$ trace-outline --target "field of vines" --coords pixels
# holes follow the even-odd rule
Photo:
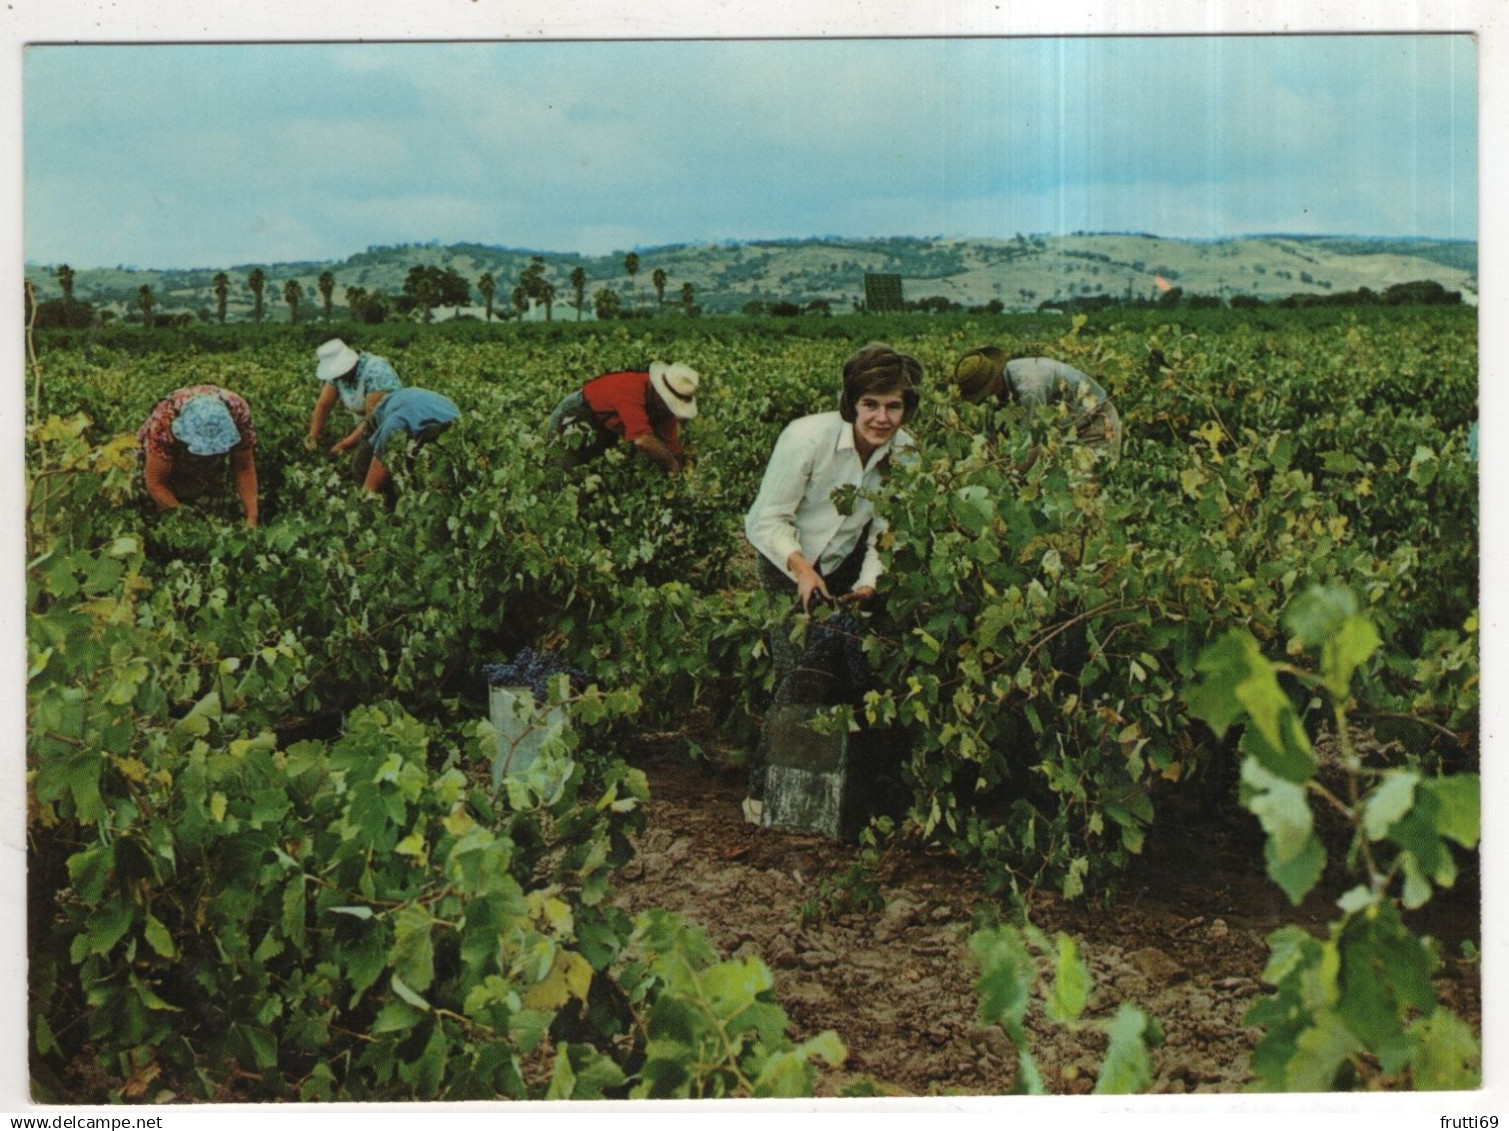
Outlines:
[[[1476,1026],[1441,1004],[1434,979],[1446,957],[1430,932],[1431,903],[1475,868],[1478,833],[1478,490],[1466,440],[1478,396],[1474,310],[1381,310],[1085,318],[960,316],[575,324],[133,328],[36,334],[27,385],[28,906],[30,1078],[37,1103],[808,1096],[856,1050],[844,1031],[796,1032],[766,960],[716,949],[693,909],[627,912],[613,895],[645,829],[645,736],[673,743],[697,773],[736,775],[755,747],[773,681],[765,634],[810,626],[761,594],[741,524],[782,426],[835,405],[842,360],[869,339],[915,354],[927,372],[914,459],[897,463],[877,501],[887,571],[865,648],[874,688],[833,726],[896,726],[906,738],[897,809],[863,834],[873,853],[943,855],[977,880],[972,933],[961,939],[979,1025],[999,1027],[1019,1052],[1012,1087],[1043,1091],[1022,1018],[1042,982],[1049,1017],[1086,1025],[1085,961],[1071,937],[1048,938],[1027,920],[1036,893],[1115,906],[1118,878],[1168,822],[1210,810],[1262,830],[1250,867],[1295,905],[1322,882],[1340,893],[1322,930],[1283,926],[1270,935],[1249,1085],[1280,1090],[1465,1087],[1476,1083]],[[336,332],[462,408],[456,427],[396,465],[397,506],[362,498],[344,461],[301,446],[315,397],[314,346]],[[161,395],[203,381],[243,394],[255,418],[262,524],[247,530],[234,510],[152,514],[132,495],[136,429]],[[542,427],[555,401],[594,374],[680,360],[703,373],[688,470],[674,479],[619,451],[564,477],[548,465]],[[1003,410],[999,435],[985,440],[987,409],[953,400],[944,377],[962,351],[988,342],[1069,361],[1109,389],[1126,428],[1125,455],[1111,470],[1064,441],[1050,414]],[[589,674],[586,691],[557,680],[550,695],[570,719],[527,772],[499,778],[482,668],[529,647]],[[1147,1088],[1158,1019],[1129,1008],[1103,1018],[1101,1091]],[[848,1095],[885,1094],[893,1082],[849,1076]]]

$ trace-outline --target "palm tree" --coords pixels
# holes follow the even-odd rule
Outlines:
[[[537,297],[545,304],[547,322],[552,321],[553,304],[556,294],[556,290],[553,284],[544,280],[540,285]]]
[[[584,295],[587,278],[584,268],[579,265],[570,273],[570,282],[575,295],[575,305],[577,313],[577,321],[581,320],[584,303]]]
[[[486,314],[486,321],[490,322],[493,314],[493,301],[496,288],[496,280],[490,272],[484,272],[478,279],[477,283],[478,289],[484,298]]]
[[[62,264],[56,270],[56,276],[63,293],[64,303],[71,303],[73,299],[75,272],[68,264]]]
[[[594,296],[596,317],[601,320],[620,316],[622,312],[620,296],[610,288],[605,287],[599,289]]]
[[[364,321],[366,320],[366,307],[368,299],[368,293],[365,287],[358,286],[347,286],[344,291],[344,299],[352,318]]]
[[[332,315],[332,296],[336,281],[333,272],[327,269],[318,276],[317,286],[323,300],[325,321],[330,322]]]
[[[224,324],[226,318],[228,298],[229,279],[227,274],[222,271],[214,276],[212,283],[217,305],[217,316],[219,324]]]
[[[662,268],[657,267],[652,273],[652,283],[657,295],[657,306],[663,306],[665,289],[668,279],[668,273]]]
[[[285,282],[282,293],[283,298],[290,308],[290,321],[296,324],[298,315],[298,306],[303,294],[302,288],[297,280],[291,279]]]
[[[514,310],[521,318],[529,310],[529,297],[524,285],[515,285],[511,293],[511,300]]]
[[[634,286],[633,281],[634,277],[637,273],[640,263],[639,257],[634,251],[626,254],[624,261],[625,271],[629,277],[631,288]]]
[[[266,280],[266,276],[262,269],[258,267],[253,269],[248,276],[248,284],[254,296],[254,308],[253,313],[254,321],[260,323],[263,316],[263,292]]]
[[[138,304],[143,314],[143,321],[145,326],[150,327],[152,323],[152,311],[156,303],[156,299],[149,285],[143,284],[139,289],[137,298]]]
[[[681,288],[680,293],[683,310],[689,313],[693,303],[694,290],[692,282],[684,282]]]

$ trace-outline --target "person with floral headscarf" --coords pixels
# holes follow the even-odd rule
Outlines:
[[[255,527],[258,521],[258,489],[254,453],[256,442],[249,406],[239,395],[214,385],[204,384],[181,388],[159,401],[138,431],[142,462],[141,481],[146,494],[161,511],[173,511],[186,504],[195,504],[223,492],[227,468],[248,526]]]
[[[1113,464],[1119,459],[1122,442],[1122,428],[1119,416],[1105,389],[1092,377],[1063,362],[1045,357],[1020,357],[1008,360],[1004,351],[995,346],[985,346],[966,352],[955,365],[952,382],[962,398],[974,404],[989,400],[1000,404],[1015,403],[1029,408],[1063,405],[1067,411],[1066,424],[1078,441],[1095,449]]]

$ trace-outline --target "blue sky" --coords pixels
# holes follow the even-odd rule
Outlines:
[[[1135,230],[1195,239],[1268,231],[1475,238],[1477,229],[1477,57],[1470,37],[1353,35],[622,42],[39,46],[26,49],[23,86],[25,255],[30,262],[181,268],[343,257],[376,243],[466,240],[590,255],[677,242],[810,236],[953,235],[995,237],[1024,232]]]

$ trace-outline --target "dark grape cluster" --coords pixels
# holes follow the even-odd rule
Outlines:
[[[483,665],[482,672],[489,684],[528,687],[537,703],[548,702],[548,681],[557,674],[566,674],[569,678],[572,692],[581,692],[591,681],[584,672],[566,665],[557,653],[537,651],[531,648],[523,648],[507,663]]]

